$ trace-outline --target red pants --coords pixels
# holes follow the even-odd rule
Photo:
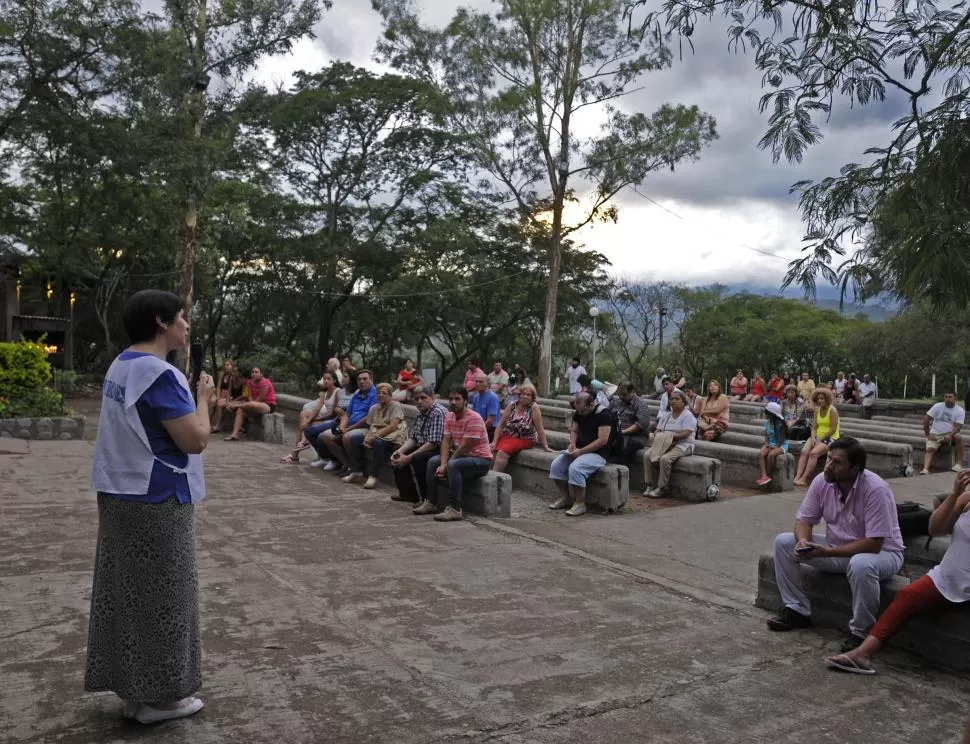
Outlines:
[[[521,451],[535,447],[535,441],[531,439],[527,439],[516,437],[501,435],[499,438],[496,450],[504,453],[510,457]]]
[[[914,615],[942,610],[955,605],[941,595],[929,575],[925,575],[897,593],[896,597],[879,618],[869,633],[884,643],[899,631],[904,624]]]

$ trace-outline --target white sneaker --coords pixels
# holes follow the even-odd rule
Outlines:
[[[931,472],[927,469],[922,469],[919,474],[922,475],[927,475]]]
[[[570,508],[571,502],[567,501],[566,499],[561,497],[547,507],[551,510],[555,510],[566,509]]]
[[[566,511],[566,516],[580,516],[586,513],[587,509],[584,503],[580,504],[576,504]]]
[[[185,705],[174,709],[166,710],[156,709],[144,704],[140,706],[135,716],[136,720],[143,724],[155,723],[190,716],[200,711],[204,706],[202,699],[192,697],[188,700]]]
[[[959,472],[963,470],[963,466],[959,463],[955,463],[951,468],[951,471],[955,472]]]
[[[373,476],[369,476],[363,486],[363,488],[368,489],[375,489],[378,483],[378,479]]]
[[[318,458],[309,463],[311,467],[319,468],[326,466],[333,461],[330,460]]]
[[[335,460],[325,460],[324,471],[332,471],[337,470],[341,467],[339,462]]]

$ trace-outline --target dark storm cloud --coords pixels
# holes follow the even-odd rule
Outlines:
[[[772,162],[771,154],[757,147],[767,127],[770,114],[758,112],[759,101],[764,92],[752,52],[736,53],[728,49],[727,21],[719,17],[699,25],[693,33],[694,50],[674,48],[675,63],[668,69],[643,75],[641,89],[621,100],[622,108],[650,113],[663,103],[695,104],[717,118],[719,139],[706,149],[698,162],[681,164],[674,172],[657,172],[640,189],[654,199],[674,199],[703,206],[727,205],[752,200],[792,205],[797,200],[788,193],[792,183],[804,179],[814,180],[837,173],[846,162],[868,162],[864,149],[890,141],[892,123],[907,112],[906,101],[893,93],[886,102],[851,109],[846,100],[836,99],[831,119],[818,118],[825,139],[809,150],[802,163]],[[371,53],[382,28],[378,17],[363,0],[350,3],[336,3],[317,27],[316,46],[329,57],[348,60],[359,65],[372,64]],[[449,0],[423,0],[421,4],[426,21],[438,25],[446,23],[458,5],[493,8],[489,0],[456,3]],[[621,204],[642,203],[642,197],[629,191],[620,197]]]

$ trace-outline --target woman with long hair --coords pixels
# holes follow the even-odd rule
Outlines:
[[[299,463],[299,458],[302,451],[311,447],[313,439],[317,437],[334,425],[338,394],[336,379],[333,372],[328,369],[318,381],[317,386],[319,392],[318,399],[305,405],[301,411],[296,444],[292,452],[282,458],[281,463]]]
[[[552,451],[548,444],[543,424],[540,407],[536,404],[537,390],[530,384],[522,384],[517,389],[516,401],[508,404],[502,413],[493,435],[491,446],[494,456],[492,469],[498,472],[504,472],[510,458],[520,451],[534,447],[537,442],[548,452]]]
[[[728,397],[723,394],[719,382],[715,379],[710,379],[708,387],[708,396],[701,401],[698,410],[698,434],[704,441],[714,441],[724,433],[728,428],[730,416]]]
[[[231,392],[233,379],[236,375],[236,368],[234,360],[228,358],[223,360],[223,365],[215,392],[209,399],[209,409],[211,428],[211,433],[221,432],[223,411],[232,398]]]
[[[205,403],[215,387],[211,376],[202,372],[197,386],[198,406],[181,371],[164,361],[169,352],[187,347],[189,326],[183,314],[183,300],[170,292],[146,289],[131,296],[122,313],[123,326],[131,344],[114,361],[106,374],[91,479],[92,489],[97,492],[99,522],[84,686],[87,691],[112,691],[124,701],[123,715],[145,724],[192,715],[204,706],[193,694],[202,686],[201,643],[195,537],[195,506],[204,496],[204,480],[201,457],[210,437],[210,420]]]
[[[832,391],[825,388],[818,388],[813,392],[812,401],[815,408],[811,424],[812,434],[803,446],[796,471],[794,485],[804,487],[808,485],[808,481],[813,475],[819,458],[826,454],[831,443],[839,439],[840,435],[840,421],[839,414],[833,403],[834,399]]]

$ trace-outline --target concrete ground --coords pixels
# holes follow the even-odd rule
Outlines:
[[[841,640],[833,631],[813,630],[779,636],[764,629],[765,613],[753,607],[757,560],[776,532],[790,527],[799,494],[758,495],[711,504],[644,509],[631,514],[568,519],[531,495],[515,493],[513,519],[443,524],[412,516],[406,505],[389,502],[389,489],[367,492],[309,467],[277,464],[284,448],[259,443],[214,441],[207,454],[208,499],[197,512],[205,654],[205,710],[195,717],[148,728],[120,720],[116,697],[83,694],[82,681],[97,513],[94,497],[87,488],[92,442],[25,442],[0,439],[0,742],[118,742],[151,737],[152,742],[395,742],[584,742],[752,743],[958,742],[966,717],[970,681],[892,651],[880,658],[874,679],[831,672],[820,662]],[[927,499],[950,483],[946,474],[897,482],[897,497]]]

